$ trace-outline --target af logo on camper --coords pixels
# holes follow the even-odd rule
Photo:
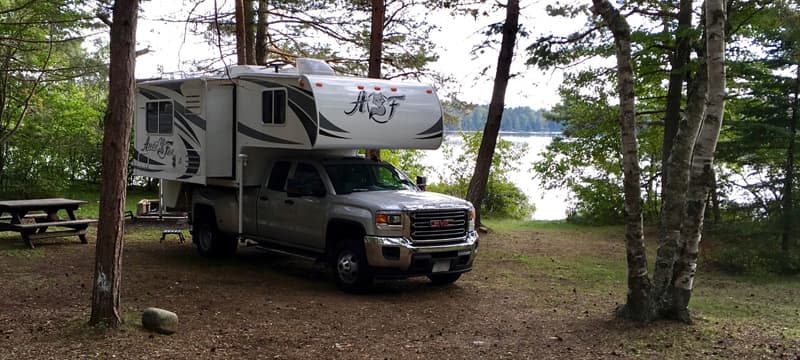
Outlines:
[[[350,103],[353,106],[351,110],[343,112],[347,115],[351,116],[357,113],[368,113],[370,119],[378,123],[385,123],[392,119],[395,113],[397,107],[399,107],[401,101],[405,100],[405,95],[387,96],[383,95],[380,91],[374,91],[369,94],[364,90],[361,90],[357,96],[356,100]]]

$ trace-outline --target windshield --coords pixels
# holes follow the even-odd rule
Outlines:
[[[364,162],[364,163],[326,165],[325,168],[337,194],[348,194],[353,192],[372,191],[395,190],[417,190],[416,186],[400,171],[388,164],[375,162],[375,163]]]

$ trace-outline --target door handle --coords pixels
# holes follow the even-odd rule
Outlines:
[[[260,195],[259,200],[264,201],[265,201],[269,200],[267,196],[261,196]]]
[[[294,204],[294,200],[288,199],[284,201],[285,204],[292,205]]]

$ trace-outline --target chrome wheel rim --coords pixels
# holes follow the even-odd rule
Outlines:
[[[358,263],[354,253],[348,250],[344,250],[340,255],[337,262],[337,270],[339,278],[346,284],[352,284],[356,282],[358,275]]]
[[[199,234],[199,239],[198,243],[201,249],[205,251],[209,250],[211,247],[211,230],[206,226],[204,226],[200,229]]]

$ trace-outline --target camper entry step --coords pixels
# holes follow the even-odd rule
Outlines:
[[[160,237],[160,242],[164,241],[166,236],[170,234],[174,234],[178,235],[179,238],[181,243],[185,243],[185,238],[183,234],[183,231],[179,229],[164,229],[166,230],[162,230],[161,239]]]

